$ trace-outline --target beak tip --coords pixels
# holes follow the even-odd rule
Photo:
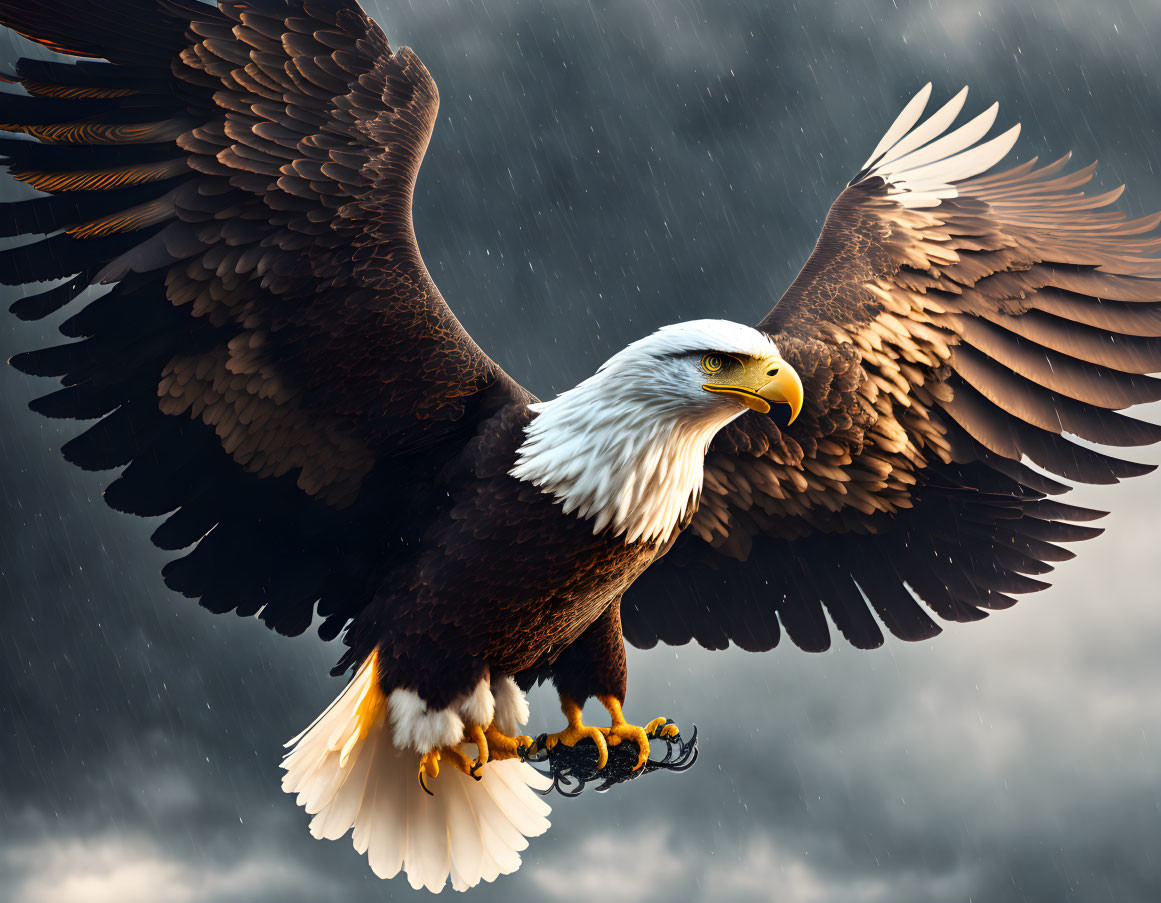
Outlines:
[[[759,390],[759,394],[768,402],[774,402],[786,405],[789,410],[789,415],[785,422],[787,426],[793,424],[801,412],[804,401],[804,393],[802,383],[796,372],[788,365],[784,361],[775,379]]]

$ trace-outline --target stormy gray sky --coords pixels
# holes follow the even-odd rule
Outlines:
[[[477,339],[516,377],[543,396],[570,386],[626,343],[663,323],[705,315],[757,322],[804,262],[829,204],[910,95],[931,79],[940,98],[969,83],[969,111],[1001,100],[1000,123],[1024,122],[1016,156],[1101,158],[1100,185],[1130,184],[1123,204],[1135,214],[1160,208],[1161,6],[1151,2],[938,2],[671,0],[628,2],[438,0],[370,3],[394,44],[415,48],[440,84],[442,113],[419,183],[415,214],[422,250],[443,293]],[[552,831],[532,843],[520,873],[471,894],[482,900],[771,900],[793,903],[966,903],[970,901],[1152,901],[1161,897],[1161,524],[1161,476],[1127,486],[1077,489],[1068,500],[1113,509],[1106,533],[1057,570],[1057,586],[977,625],[952,625],[933,642],[809,656],[788,646],[762,656],[668,647],[630,655],[630,715],[643,721],[660,712],[702,728],[702,760],[686,776],[655,775],[605,795],[555,801]],[[403,881],[379,882],[348,843],[310,840],[304,814],[278,788],[281,743],[310,720],[342,685],[325,675],[339,651],[309,636],[286,641],[251,620],[211,615],[163,588],[149,523],[110,512],[98,497],[107,477],[75,471],[54,452],[77,427],[39,419],[24,406],[51,386],[9,371],[2,374],[0,609],[0,897],[19,903],[234,903],[411,900]],[[48,340],[50,328],[8,320],[0,335],[4,357]],[[534,696],[533,732],[559,725],[553,696]],[[28,45],[0,37],[6,57]]]

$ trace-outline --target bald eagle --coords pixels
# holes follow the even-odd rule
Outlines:
[[[45,416],[98,420],[62,450],[83,469],[123,468],[104,495],[116,510],[165,518],[152,539],[182,555],[164,568],[166,584],[213,612],[255,616],[284,635],[301,634],[318,616],[321,636],[346,643],[335,672],[354,676],[332,705],[289,745],[283,787],[310,813],[315,837],[351,837],[378,876],[406,873],[413,886],[465,888],[517,869],[527,839],[547,829],[542,777],[525,761],[526,688],[541,679],[556,685],[567,724],[544,745],[594,744],[601,764],[614,746],[647,760],[650,739],[674,730],[661,719],[639,726],[627,720],[624,641],[770,650],[784,633],[803,650],[826,650],[834,628],[858,648],[934,636],[940,619],[971,622],[1047,585],[1038,578],[1071,554],[1059,544],[1095,536],[1098,513],[1051,499],[1071,482],[1110,483],[1151,470],[1093,447],[1156,443],[1161,428],[1116,412],[1161,397],[1161,279],[1154,216],[1132,221],[1108,208],[1118,194],[1084,195],[1093,168],[1067,172],[1067,159],[990,172],[1015,144],[1018,126],[989,139],[996,106],[955,128],[964,91],[923,120],[930,85],[910,101],[830,211],[815,250],[786,294],[755,328],[714,318],[668,326],[613,355],[589,380],[543,403],[513,381],[464,331],[425,270],[412,228],[412,189],[437,115],[437,87],[415,53],[391,45],[353,0],[108,0],[0,0],[0,23],[72,60],[19,59],[4,80],[20,87],[0,96],[0,152],[12,178],[46,195],[4,206],[3,234],[48,236],[0,254],[0,282],[10,285],[63,280],[12,305],[21,319],[49,316],[95,285],[113,285],[61,324],[69,343],[13,358],[23,372],[60,378],[64,386],[30,405]],[[595,696],[610,713],[610,727],[586,725],[581,706]]]

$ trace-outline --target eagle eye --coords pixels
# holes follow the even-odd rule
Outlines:
[[[724,365],[724,361],[722,356],[718,354],[708,354],[702,357],[701,364],[702,368],[708,373],[715,373],[720,371]]]

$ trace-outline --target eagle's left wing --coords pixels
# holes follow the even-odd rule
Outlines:
[[[186,552],[165,567],[166,583],[213,611],[254,615],[284,634],[305,631],[317,611],[331,636],[364,608],[392,566],[407,556],[449,498],[441,476],[486,419],[500,407],[530,399],[473,341],[444,301],[422,261],[412,222],[412,193],[438,110],[437,85],[408,48],[395,49],[355,0],[220,0],[217,7],[194,0],[0,0],[0,23],[78,62],[21,59],[4,79],[24,90],[0,92],[0,133],[0,166],[44,195],[0,206],[0,236],[47,235],[0,253],[0,283],[15,285],[65,279],[16,301],[12,310],[23,319],[45,318],[74,301],[91,285],[115,283],[60,325],[72,342],[16,356],[12,363],[29,374],[60,377],[65,387],[31,403],[43,415],[99,421],[63,447],[67,459],[89,470],[125,468],[104,494],[111,506],[133,514],[168,517],[153,534],[157,546]]]
[[[1070,435],[1104,446],[1138,446],[1161,440],[1161,428],[1115,412],[1161,398],[1161,382],[1143,374],[1161,372],[1161,265],[1153,232],[1161,215],[1133,221],[1105,209],[1121,192],[1089,197],[1077,189],[1091,178],[1093,167],[1065,174],[1066,159],[1037,169],[1035,160],[998,174],[985,175],[1014,145],[1017,128],[979,144],[995,119],[995,107],[945,135],[963,104],[965,91],[918,126],[929,85],[904,110],[859,174],[832,206],[815,250],[793,285],[761,324],[805,383],[806,400],[799,420],[782,430],[770,419],[749,413],[718,435],[707,459],[704,492],[694,523],[669,553],[633,586],[621,605],[625,636],[638,646],[696,641],[709,648],[771,649],[783,630],[802,649],[823,650],[831,643],[828,619],[855,646],[871,648],[884,642],[880,622],[901,639],[923,639],[940,631],[924,607],[946,620],[969,621],[1014,604],[1014,595],[1045,588],[1039,577],[1073,554],[1057,544],[1092,537],[1101,531],[1081,524],[1101,515],[1047,498],[1070,488],[1042,472],[1081,482],[1110,483],[1154,468],[1118,459],[1071,440]]]

